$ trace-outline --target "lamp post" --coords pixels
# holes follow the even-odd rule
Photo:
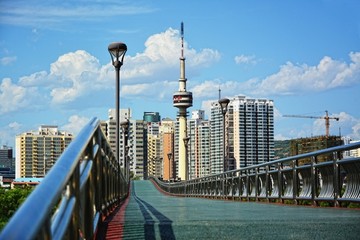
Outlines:
[[[109,43],[108,50],[109,52],[111,57],[112,63],[116,71],[116,101],[115,99],[116,107],[116,151],[115,153],[117,161],[119,162],[119,114],[120,86],[120,69],[123,64],[123,60],[127,49],[127,45],[121,42],[115,42],[110,44]]]
[[[223,116],[223,170],[224,172],[228,170],[227,161],[225,153],[225,117],[230,100],[226,98],[223,98],[218,101],[220,105],[221,109],[221,112]]]
[[[128,157],[128,143],[127,145],[128,139],[128,135],[129,121],[130,120],[126,119],[127,120],[120,123],[122,129],[123,135],[123,151],[124,157],[123,157],[125,177],[126,180],[129,180],[129,165],[127,155]]]
[[[185,177],[187,178],[183,179],[186,181],[189,180],[189,171],[190,165],[188,161],[188,145],[190,138],[191,137],[185,137],[183,138],[185,149],[185,154],[186,164],[187,168],[185,169],[186,171]]]
[[[170,172],[171,166],[170,168],[171,164],[172,154],[171,152],[167,154],[169,163],[169,168],[168,166],[169,174],[169,183],[170,181],[170,176],[171,170]]]

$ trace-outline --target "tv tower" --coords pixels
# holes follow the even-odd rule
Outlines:
[[[187,80],[185,76],[185,68],[184,45],[184,25],[181,21],[181,46],[180,67],[179,90],[173,94],[173,106],[179,109],[178,113],[179,129],[179,144],[178,142],[179,150],[178,177],[182,180],[188,180],[188,176],[187,172],[188,170],[188,166],[186,154],[185,140],[187,137],[187,108],[191,107],[193,103],[192,93],[187,91],[186,90],[186,82]]]

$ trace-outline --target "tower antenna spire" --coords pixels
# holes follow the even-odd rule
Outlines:
[[[183,44],[184,40],[184,25],[182,21],[181,23],[181,58],[184,58],[184,42]]]

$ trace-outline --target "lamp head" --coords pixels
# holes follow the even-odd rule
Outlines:
[[[172,156],[172,153],[168,153],[167,156],[168,156],[168,160],[171,160]]]
[[[121,122],[120,125],[123,129],[127,129],[129,126],[129,121],[127,118],[126,120]]]
[[[109,44],[108,48],[114,67],[119,67],[123,64],[123,60],[126,52],[127,51],[127,47],[125,43],[119,42],[114,42],[110,44]]]
[[[190,137],[187,137],[183,138],[183,139],[185,146],[186,148],[190,139]]]
[[[226,98],[222,98],[224,99],[221,99],[218,101],[221,107],[222,114],[225,115],[227,111],[228,103],[229,105],[230,100]]]

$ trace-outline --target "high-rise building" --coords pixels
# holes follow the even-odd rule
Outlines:
[[[161,177],[162,175],[162,157],[161,144],[161,140],[158,134],[148,134],[147,137],[147,165],[148,175],[150,176]]]
[[[165,180],[175,179],[174,168],[173,154],[174,144],[173,135],[174,131],[173,122],[171,119],[166,118],[159,122],[146,122],[147,128],[147,164],[148,174],[154,176],[162,178]]]
[[[5,145],[1,147],[0,146],[0,185],[3,186],[3,181],[5,182],[6,181],[10,182],[11,180],[15,178],[15,160],[13,156],[13,150],[12,148]],[[1,179],[2,179],[3,179],[2,182]]]
[[[130,120],[130,124],[128,141],[129,150],[128,155],[130,162],[130,171],[133,172],[135,177],[142,179],[147,179],[147,146],[146,125],[143,120]]]
[[[109,109],[108,114],[108,120],[102,121],[101,122],[101,127],[104,133],[107,138],[111,148],[114,153],[116,152],[116,113],[115,109]],[[120,166],[123,167],[124,165],[124,160],[125,156],[124,147],[123,130],[120,126],[119,131],[120,131],[119,138],[120,143],[119,144],[119,154]],[[120,109],[119,113],[120,117],[119,122],[120,120],[120,123],[130,119],[131,117],[131,109],[127,108],[129,109]]]
[[[10,147],[3,145],[5,146],[0,147],[0,167],[3,167],[8,168],[12,170],[15,170],[15,162],[13,156],[13,149]]]
[[[211,102],[210,122],[210,170],[211,174],[217,174],[223,172],[224,167],[223,156],[223,129],[222,124],[223,118],[220,106],[218,102]]]
[[[161,124],[159,129],[159,133],[161,141],[162,157],[162,171],[163,169],[162,176],[165,181],[166,180],[175,179],[176,177],[176,168],[174,158],[175,157],[174,150],[174,121],[168,118],[166,118],[161,121]]]
[[[143,119],[144,121],[149,122],[160,122],[160,117],[159,112],[144,112]]]
[[[209,122],[205,118],[205,110],[196,110],[192,111],[191,118],[187,121],[188,127],[188,134],[189,138],[188,147],[189,175],[189,178],[192,179],[202,177],[210,174],[210,143],[209,126]]]
[[[239,168],[271,161],[274,159],[274,105],[272,100],[247,98],[242,96],[240,96],[231,100],[229,107],[229,119],[233,121],[233,123],[229,122],[229,142],[234,144],[228,144],[234,148],[229,148],[230,159],[233,156],[235,160],[235,167]]]
[[[25,132],[16,136],[16,178],[20,178],[35,177],[35,178],[44,177],[46,174],[55,163],[65,149],[73,139],[73,135],[63,131],[59,131],[57,126],[49,125],[41,125],[38,131]]]
[[[146,145],[147,147],[145,152],[146,156],[147,164],[146,163],[147,169],[147,174],[148,176],[152,176],[161,177],[162,173],[162,167],[161,144],[161,140],[159,136],[159,134],[160,122],[146,122],[148,121],[144,122],[146,125],[146,130],[147,140]],[[152,120],[149,117],[148,120]]]
[[[119,140],[119,154],[120,166],[123,167],[125,166],[125,158],[128,161],[131,174],[135,177],[142,179],[147,176],[147,165],[146,161],[147,155],[147,147],[146,126],[144,120],[135,120],[131,119],[132,114],[131,109],[120,109],[120,123],[125,121],[129,121],[129,126],[128,130],[127,143],[124,142],[124,135],[123,130],[120,126],[119,131],[120,131]],[[111,147],[114,152],[116,147],[116,124],[115,109],[109,109],[109,118],[107,121],[103,121],[101,124],[103,131],[107,137]],[[128,149],[125,149],[125,146],[128,146]]]
[[[227,113],[225,118],[225,142],[223,136],[223,118],[220,107],[218,102],[213,102],[211,106],[210,134],[211,138],[210,142],[211,154],[210,158],[211,164],[211,173],[214,174],[222,172],[224,168],[223,144],[225,143],[225,158],[228,163],[229,170],[267,162],[273,160],[274,156],[274,112],[272,100],[247,98],[242,96],[238,96],[230,100]]]
[[[196,153],[195,160],[196,158],[195,173],[195,178],[203,177],[211,174],[210,159],[210,128],[209,121],[201,121],[197,128],[196,141],[195,147],[196,146]]]

